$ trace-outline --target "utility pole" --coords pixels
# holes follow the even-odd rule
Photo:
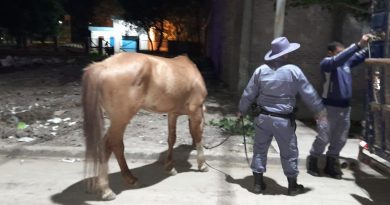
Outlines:
[[[274,38],[275,38],[279,37],[283,35],[284,26],[285,8],[286,4],[286,0],[277,0],[276,5],[275,21],[274,26]]]

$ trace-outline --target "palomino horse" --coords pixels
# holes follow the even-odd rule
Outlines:
[[[121,173],[126,183],[132,186],[137,185],[137,178],[133,176],[127,165],[124,155],[124,148],[123,137],[125,129],[132,118],[140,109],[161,113],[168,113],[168,152],[164,167],[168,173],[175,174],[172,157],[173,147],[176,140],[176,122],[179,115],[188,115],[190,133],[197,150],[198,170],[207,171],[202,145],[202,138],[204,119],[204,103],[207,93],[204,81],[195,64],[186,56],[180,56],[173,58],[166,58],[136,53],[120,53],[100,62],[94,63],[85,68],[82,81],[82,102],[84,114],[84,134],[86,138],[86,174],[94,176],[90,182],[88,188],[98,192],[104,200],[111,200],[116,197],[115,193],[110,189],[108,179],[108,160],[113,152],[121,169]],[[104,128],[103,111],[110,120],[110,125],[104,136]]]

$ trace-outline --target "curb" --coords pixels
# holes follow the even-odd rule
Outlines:
[[[84,147],[71,147],[49,146],[41,146],[11,145],[13,146],[3,145],[0,150],[0,155],[1,155],[13,158],[18,157],[42,157],[65,158],[79,158],[83,159],[85,157],[84,153],[85,149]],[[213,150],[205,149],[204,151],[207,161],[218,161],[223,162],[248,164],[244,151],[242,152],[232,152],[220,150]],[[165,148],[158,152],[145,149],[139,150],[125,151],[125,156],[127,160],[158,160],[165,159],[167,148]],[[175,148],[173,155],[175,161],[196,160],[196,150],[190,148],[190,145],[178,145],[180,146]],[[280,157],[278,153],[273,153],[269,152],[268,155],[267,164],[280,164]],[[307,156],[301,156],[298,161],[299,165],[305,165]],[[251,161],[252,155],[251,151],[248,151],[249,162]]]

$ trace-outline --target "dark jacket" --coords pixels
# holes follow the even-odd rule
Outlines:
[[[350,106],[350,100],[352,96],[352,82],[351,69],[364,61],[368,53],[366,48],[361,50],[357,44],[353,44],[336,55],[331,57],[327,57],[322,60],[320,64],[321,72],[324,79],[322,98],[325,105],[340,107],[346,107]]]

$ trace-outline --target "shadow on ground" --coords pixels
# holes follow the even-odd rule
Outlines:
[[[270,178],[264,176],[263,179],[267,187],[266,188],[261,194],[266,195],[287,195],[287,187],[284,187],[280,185],[274,180]],[[249,192],[253,192],[254,177],[252,176],[246,176],[245,178],[239,179],[235,179],[233,178],[229,175],[225,175],[225,180],[229,183],[240,185],[241,187],[245,189]],[[306,193],[310,191],[312,189],[305,187],[305,189],[304,193]],[[287,181],[285,181],[286,186],[287,185]]]
[[[364,168],[366,165],[362,164],[358,160],[350,158],[340,157],[341,167],[344,169],[348,169],[352,171],[353,177],[349,178],[343,177],[342,180],[350,181],[354,181],[358,186],[365,190],[369,198],[355,194],[350,195],[357,200],[360,204],[365,205],[385,205],[389,204],[390,198],[388,190],[390,187],[390,178],[382,175],[378,173],[378,174],[373,175],[366,172],[365,173],[365,169],[371,170],[371,168]],[[319,166],[320,170],[323,170],[325,166],[325,160],[326,162],[325,156],[319,157]],[[320,172],[321,176],[326,177],[324,173]]]
[[[355,179],[355,183],[360,187],[365,190],[369,198],[361,196],[354,194],[350,195],[355,198],[360,204],[365,205],[388,205],[390,200],[389,190],[390,186],[390,177],[374,175],[365,172],[360,166],[358,161],[354,160],[355,166],[348,167],[352,170]]]
[[[153,163],[132,169],[132,173],[136,176],[141,184],[141,186],[136,188],[130,188],[125,185],[122,177],[120,172],[109,174],[110,187],[117,195],[124,191],[132,189],[140,189],[148,187],[156,184],[161,182],[169,177],[171,177],[164,172],[163,162],[167,153],[167,151],[161,153],[159,159]],[[88,204],[88,201],[101,201],[96,194],[92,194],[86,193],[86,181],[89,179],[84,179],[73,184],[68,187],[60,193],[55,194],[51,198],[52,201],[59,204],[68,205],[79,205]],[[178,173],[178,174],[191,171],[197,172],[197,169],[191,169],[191,165],[188,161],[189,156],[191,151],[193,150],[193,146],[189,145],[180,145],[174,149],[174,153],[176,161],[175,162],[175,167]],[[180,156],[178,155],[180,152]]]

